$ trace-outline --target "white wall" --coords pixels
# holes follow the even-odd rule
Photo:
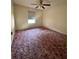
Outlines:
[[[25,29],[30,27],[41,26],[42,24],[42,23],[41,19],[42,21],[41,17],[42,19],[41,15],[42,17],[42,12],[40,10],[36,10],[36,23],[31,25],[29,24],[28,23],[28,12],[29,10],[34,11],[33,9],[26,7],[20,5],[14,4],[14,7],[15,19],[16,30],[20,30]]]
[[[49,9],[45,10],[44,9],[43,16],[43,25],[53,30],[57,31],[61,33],[66,34],[67,30],[67,21],[66,12],[67,14],[66,10],[67,6],[66,8],[66,4],[61,4],[59,5],[51,6]]]

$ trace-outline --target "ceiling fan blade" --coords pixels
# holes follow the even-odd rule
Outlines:
[[[51,4],[42,4],[45,6],[51,6]]]
[[[40,7],[38,6],[34,7],[36,8]]]
[[[40,4],[44,3],[43,2],[43,0],[40,0]]]
[[[42,6],[43,9],[46,9],[44,8],[46,7]]]

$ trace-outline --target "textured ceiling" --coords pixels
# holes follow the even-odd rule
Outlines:
[[[32,5],[34,2],[34,4],[38,4],[39,2],[39,0],[13,0],[13,3],[18,4],[23,6],[35,8],[36,6],[37,5]],[[52,7],[53,6],[61,4],[66,4],[66,0],[43,0],[44,3],[51,3]],[[46,8],[48,8],[47,6]]]

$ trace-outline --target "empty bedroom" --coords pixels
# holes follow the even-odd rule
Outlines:
[[[12,0],[11,3],[11,53],[12,59],[67,59],[67,0]]]

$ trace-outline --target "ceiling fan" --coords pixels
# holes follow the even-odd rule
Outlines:
[[[36,5],[35,9],[36,8],[40,8],[38,7],[45,9],[45,6],[51,6],[51,4],[46,4],[48,3],[44,4],[43,5],[43,0],[39,0],[39,4],[33,4],[31,5]]]

